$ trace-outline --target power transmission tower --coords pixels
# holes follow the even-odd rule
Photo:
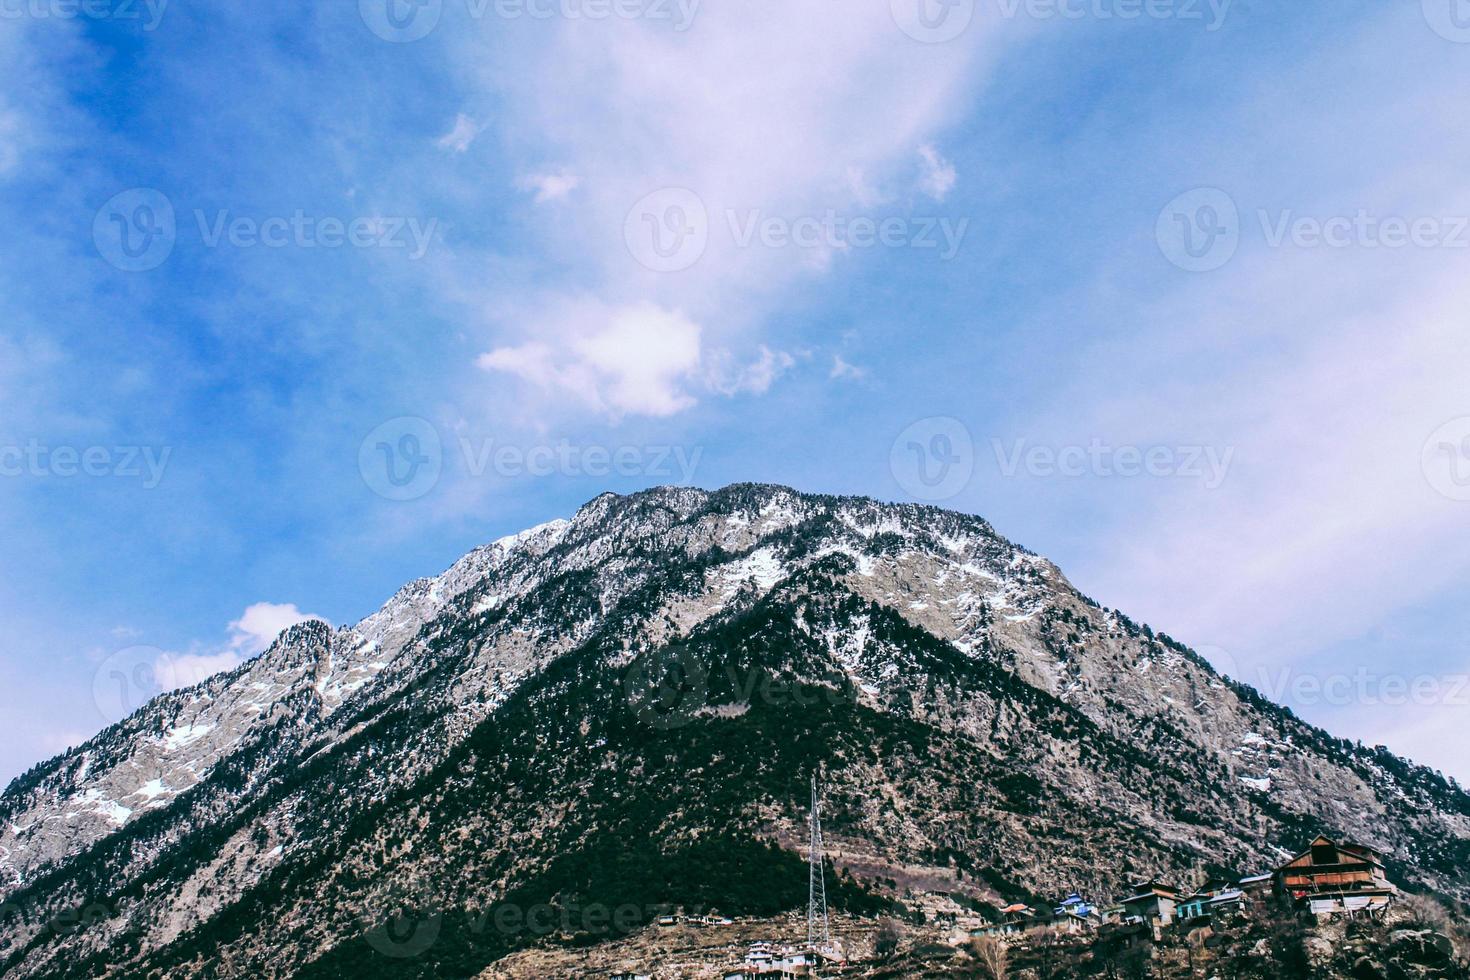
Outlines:
[[[826,946],[830,941],[830,935],[825,890],[823,847],[820,820],[817,776],[812,774],[811,789],[809,869],[808,943],[814,950],[820,945]]]

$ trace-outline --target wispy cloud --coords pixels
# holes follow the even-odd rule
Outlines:
[[[457,153],[465,153],[481,131],[479,126],[466,114],[461,113],[456,116],[454,124],[450,131],[440,138],[437,142],[438,147]]]
[[[537,173],[524,176],[518,182],[518,187],[523,190],[534,193],[534,201],[539,204],[562,200],[568,197],[581,183],[581,178],[565,169],[557,172]]]
[[[867,369],[850,363],[839,354],[834,354],[829,374],[829,378],[833,380],[846,380],[857,381],[865,379],[868,374]]]
[[[711,390],[727,396],[742,394],[760,395],[766,393],[777,379],[796,364],[796,358],[786,351],[773,350],[762,343],[754,360],[739,364],[732,353],[725,349],[712,350],[707,358],[706,381]]]
[[[957,174],[953,165],[942,157],[932,145],[925,144],[918,149],[921,165],[919,187],[922,192],[936,201],[943,201],[953,189],[957,180]]]

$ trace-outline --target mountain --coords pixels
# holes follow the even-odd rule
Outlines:
[[[474,550],[438,577],[414,581],[356,627],[299,624],[238,670],[162,696],[86,743],[16,779],[0,797],[0,974],[7,976],[472,976],[499,957],[551,936],[584,944],[637,927],[671,904],[767,916],[805,903],[804,823],[810,773],[823,767],[828,839],[839,869],[829,901],[853,914],[877,914],[920,892],[975,909],[1083,889],[1110,895],[1138,876],[1269,869],[1320,831],[1380,848],[1401,887],[1470,900],[1470,795],[1432,771],[1328,735],[1220,674],[1183,645],[1081,595],[1049,561],[1003,539],[983,519],[931,508],[741,484],[715,492],[668,488],[594,499],[574,515]]]

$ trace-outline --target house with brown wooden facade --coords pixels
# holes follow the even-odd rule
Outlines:
[[[1398,892],[1388,878],[1381,854],[1370,847],[1335,840],[1320,835],[1306,849],[1278,869],[1276,875],[1278,887],[1307,910],[1317,915],[1379,910],[1391,904]]]

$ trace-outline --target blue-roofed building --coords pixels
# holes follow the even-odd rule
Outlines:
[[[1054,914],[1059,916],[1065,914],[1069,914],[1080,917],[1086,917],[1092,914],[1092,908],[1077,892],[1073,892],[1064,899],[1060,906],[1054,909]]]

